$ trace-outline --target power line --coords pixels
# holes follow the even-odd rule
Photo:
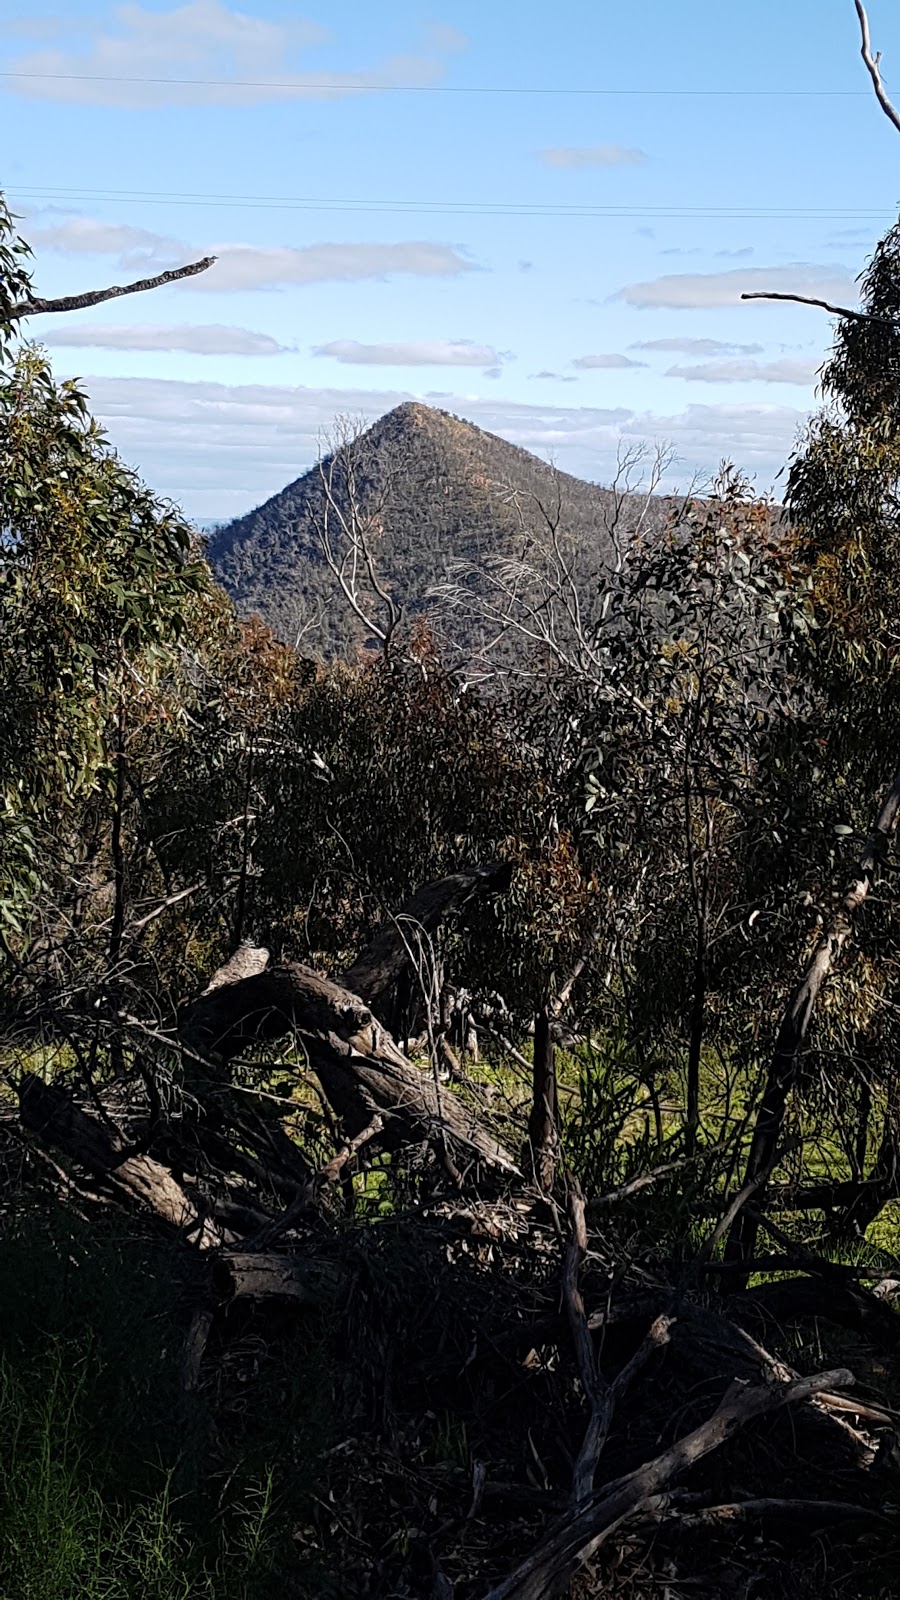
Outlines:
[[[336,212],[367,212],[372,214],[531,216],[649,220],[709,218],[719,220],[739,219],[813,221],[836,220],[881,222],[893,214],[889,209],[738,207],[720,207],[697,205],[676,206],[586,205],[516,202],[442,201],[314,197],[256,196],[178,192],[101,189],[94,190],[32,185],[14,191],[20,199],[78,201],[89,203],[178,205],[195,207]]]
[[[736,97],[753,98],[870,98],[867,90],[797,89],[667,89],[588,87],[424,85],[382,83],[292,81],[147,77],[69,73],[27,72],[5,69],[0,71],[0,77],[27,80],[169,86],[268,89],[310,94],[350,93],[459,94],[516,96],[668,97],[691,98]]]

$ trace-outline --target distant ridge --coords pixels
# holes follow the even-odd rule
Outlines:
[[[410,616],[428,611],[428,590],[446,578],[460,561],[476,567],[487,558],[510,551],[522,542],[523,521],[537,526],[541,520],[534,498],[551,508],[559,501],[566,534],[597,561],[609,551],[604,519],[610,503],[610,491],[557,471],[532,454],[446,412],[408,401],[383,416],[355,442],[354,462],[363,510],[383,507],[375,550],[379,577]],[[258,612],[280,638],[292,643],[302,636],[304,651],[331,657],[353,657],[366,642],[365,628],[352,616],[323,557],[319,532],[326,501],[318,465],[253,511],[211,532],[208,554],[215,571],[243,613]],[[510,504],[509,488],[519,496],[517,505]]]

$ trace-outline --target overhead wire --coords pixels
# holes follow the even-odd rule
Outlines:
[[[0,77],[37,81],[116,83],[157,86],[268,89],[310,95],[326,95],[334,93],[372,94],[400,93],[409,94],[442,94],[550,96],[712,98],[717,97],[766,98],[869,98],[868,91],[827,89],[742,89],[723,87],[702,89],[684,88],[640,88],[525,85],[521,86],[406,84],[352,81],[316,82],[309,76],[291,80],[254,80],[68,73],[40,72],[0,69]]]
[[[591,205],[566,203],[381,199],[317,196],[238,195],[103,188],[94,189],[31,185],[9,187],[20,199],[77,201],[93,203],[134,203],[256,210],[314,210],[326,212],[368,212],[374,214],[414,214],[571,217],[648,220],[677,219],[835,220],[880,222],[893,213],[889,209],[746,206],[673,205],[661,206],[614,204]]]

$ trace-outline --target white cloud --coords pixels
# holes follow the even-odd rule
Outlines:
[[[814,383],[821,361],[786,358],[769,362],[759,362],[752,360],[713,361],[691,366],[674,366],[667,369],[666,376],[680,378],[690,381],[731,383],[736,382],[786,383],[808,387]]]
[[[634,360],[622,354],[612,353],[590,354],[574,359],[572,365],[579,369],[622,369],[646,367],[647,363]]]
[[[187,281],[190,286],[209,291],[224,291],[273,288],[285,285],[387,278],[396,274],[424,277],[449,277],[476,270],[474,263],[466,260],[453,246],[425,241],[391,243],[324,243],[301,247],[259,247],[247,245],[213,245],[209,248],[218,258],[215,265],[200,277]]]
[[[543,164],[552,168],[565,169],[605,168],[642,165],[649,159],[641,149],[625,147],[615,142],[591,147],[553,147],[542,150],[539,155]]]
[[[36,223],[28,226],[28,242],[36,251],[43,250],[66,254],[114,255],[123,267],[159,267],[177,264],[189,258],[190,248],[178,241],[132,225],[116,223],[79,215],[66,215],[60,220],[41,222],[40,218],[51,213],[40,213]]]
[[[629,348],[642,351],[676,353],[692,355],[755,355],[761,353],[764,347],[759,344],[734,344],[707,338],[673,337],[663,337],[655,339],[635,342]]]
[[[252,105],[275,100],[311,99],[328,100],[387,89],[404,83],[426,86],[440,79],[444,66],[438,57],[397,54],[363,70],[331,72],[297,70],[296,55],[329,41],[331,32],[303,18],[279,23],[232,8],[218,0],[189,0],[185,4],[163,11],[146,9],[135,2],[116,6],[112,28],[96,32],[85,46],[71,40],[84,32],[84,24],[61,22],[56,35],[70,42],[68,47],[35,51],[9,61],[6,69],[22,75],[4,81],[18,95],[134,110],[176,105]],[[448,30],[441,45],[432,34],[432,48],[439,52],[450,49]]]
[[[327,357],[348,365],[429,366],[475,367],[497,369],[502,357],[491,347],[478,345],[470,341],[431,341],[366,344],[355,340],[339,339],[313,348],[312,354],[317,357]]]
[[[52,325],[45,333],[39,328],[36,335],[44,344],[54,347],[97,348],[140,351],[179,351],[203,355],[274,356],[292,349],[267,335],[240,327],[219,325],[95,325],[63,322],[54,316]]]
[[[37,221],[29,230],[29,241],[35,249],[68,254],[112,255],[122,268],[159,271],[211,253],[217,257],[215,265],[199,277],[185,281],[183,288],[220,292],[251,289],[272,289],[287,285],[388,278],[396,273],[422,277],[450,277],[478,269],[454,245],[418,240],[391,243],[320,243],[301,247],[285,246],[260,247],[237,243],[206,242],[195,246],[136,227],[78,215]]]
[[[534,373],[528,375],[530,380],[537,381],[546,381],[571,384],[577,382],[577,378],[573,375],[560,374],[553,371],[544,369],[538,372]]]
[[[540,455],[551,454],[565,470],[602,482],[611,480],[619,438],[672,441],[679,453],[682,484],[695,470],[714,471],[722,457],[729,457],[768,484],[783,465],[806,412],[776,405],[692,405],[674,414],[636,413],[628,409],[505,402],[495,397],[329,387],[317,388],[118,378],[86,379],[93,410],[108,427],[113,442],[155,488],[185,503],[192,515],[213,517],[239,513],[269,496],[310,467],[316,458],[320,440],[341,413],[369,422],[403,401],[416,398],[441,407]]]
[[[629,434],[668,440],[677,448],[684,463],[714,469],[722,458],[732,460],[740,468],[756,472],[764,483],[771,481],[784,464],[801,428],[808,416],[807,411],[776,405],[713,405],[691,404],[682,412],[670,415],[647,414],[631,419],[623,431]]]
[[[810,263],[794,263],[783,266],[734,269],[718,273],[672,274],[649,281],[626,285],[613,297],[635,307],[679,309],[732,306],[740,303],[742,293],[768,291],[802,294],[830,300],[856,300],[858,292],[848,268]]]

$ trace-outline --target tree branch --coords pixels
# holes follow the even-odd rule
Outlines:
[[[892,104],[888,97],[881,78],[880,69],[881,53],[872,54],[868,20],[862,0],[855,0],[855,6],[861,29],[861,55],[870,76],[878,102],[885,114],[898,132],[900,132],[900,113]]]
[[[766,291],[741,293],[741,300],[767,300],[784,301],[819,307],[834,315],[841,316],[855,320],[878,323],[897,328],[900,324],[895,318],[883,317],[836,305],[822,299],[784,292]]]
[[[149,290],[198,274],[208,269],[216,260],[216,256],[208,256],[198,261],[128,285],[111,287],[104,289],[50,300],[36,297],[13,306],[9,313],[9,320],[17,320],[31,315],[82,310],[115,298]]]

